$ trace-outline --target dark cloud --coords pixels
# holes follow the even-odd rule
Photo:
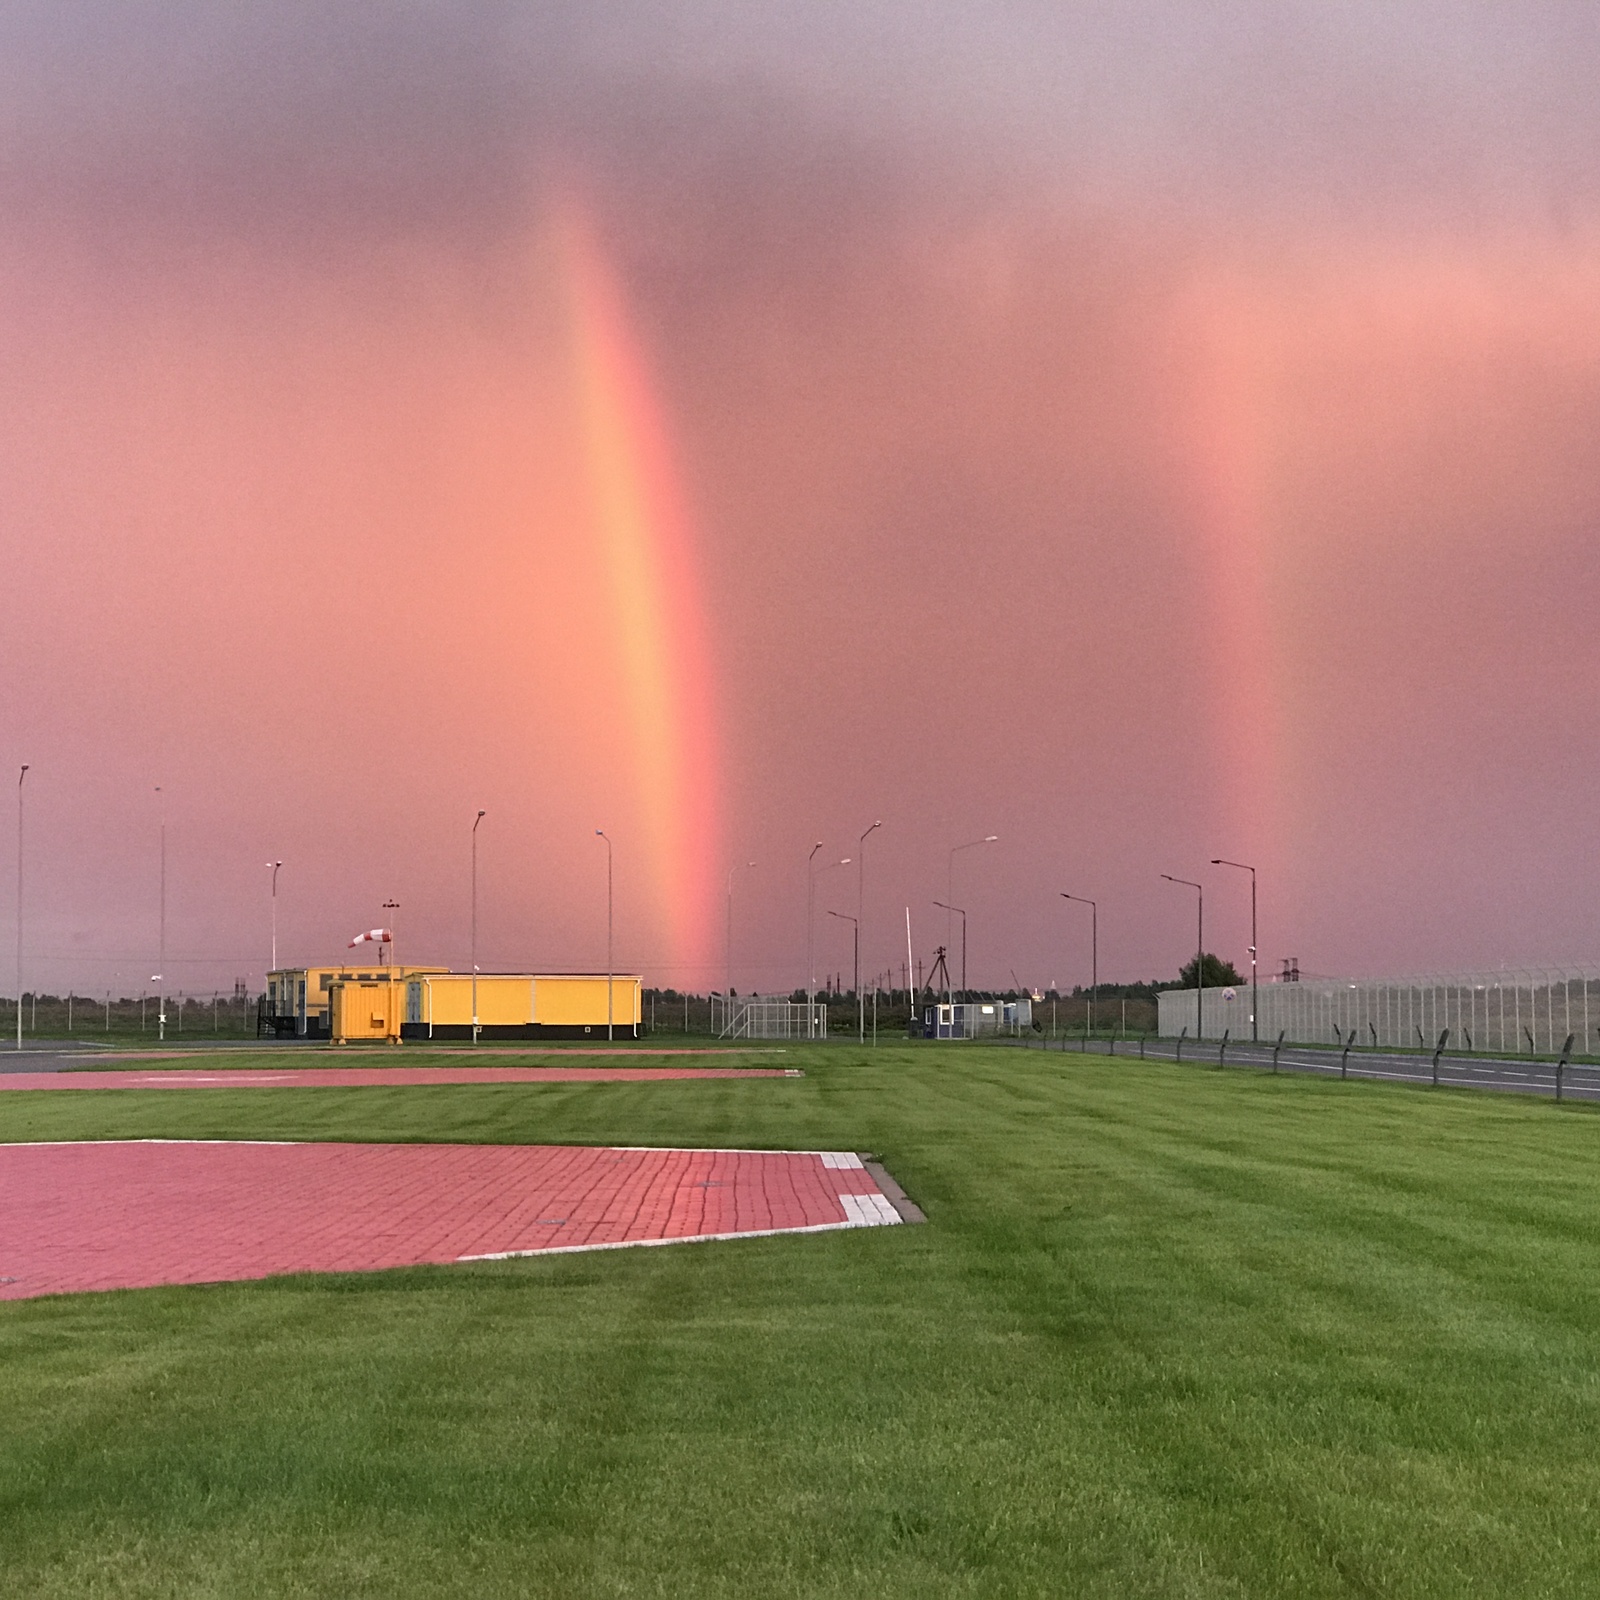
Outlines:
[[[1588,216],[1600,173],[1600,111],[1591,90],[1600,62],[1600,13],[1585,5],[1273,4],[1255,0],[1200,7],[1167,0],[1100,9],[1024,3],[737,4],[376,4],[342,9],[298,4],[96,3],[9,6],[0,33],[5,181],[11,203],[231,218],[282,227],[333,218],[349,229],[482,226],[523,203],[531,174],[555,153],[654,169],[829,136],[845,161],[869,144],[902,169],[1009,176],[1067,197],[1255,220],[1268,215],[1469,223],[1504,213]]]

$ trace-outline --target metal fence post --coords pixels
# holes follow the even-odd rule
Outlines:
[[[1450,1028],[1446,1028],[1441,1031],[1432,1059],[1432,1086],[1436,1087],[1438,1083],[1438,1075],[1439,1061],[1448,1040],[1450,1032]]]
[[[1349,1032],[1348,1038],[1344,1042],[1341,1058],[1341,1079],[1347,1078],[1348,1057],[1356,1035],[1356,1031],[1353,1027]]]
[[[1225,1065],[1225,1056],[1231,1030],[1225,1028],[1219,1047],[1219,1054],[1218,1063],[1219,1069]]]
[[[1279,1055],[1287,1031],[1281,1029],[1273,1048],[1272,1063],[1272,1071],[1275,1075],[1278,1071]]]
[[[1558,1102],[1563,1098],[1563,1078],[1564,1070],[1568,1063],[1575,1040],[1575,1035],[1569,1031],[1556,1067],[1555,1078],[1555,1088],[1556,1098]]]
[[[1176,1043],[1176,1054],[1175,1058],[1176,1062],[1181,1063],[1181,1055],[1182,1045],[1187,1033],[1187,1029],[1185,1026],[1181,1031]]]

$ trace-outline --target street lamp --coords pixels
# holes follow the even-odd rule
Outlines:
[[[827,863],[821,868],[813,870],[811,875],[812,897],[814,903],[814,892],[815,878],[822,873],[850,864],[852,858],[846,857],[836,861]],[[814,955],[810,975],[810,999],[813,1009],[815,1002],[815,988]],[[815,848],[812,853],[813,858],[815,854]]]
[[[815,888],[814,857],[823,847],[822,841],[817,841],[807,856],[807,948],[806,957],[807,979],[807,1038],[813,1037],[813,1024],[815,995],[814,960],[814,910]]]
[[[947,876],[947,901],[953,901],[953,866],[955,854],[961,851],[997,841],[998,835],[990,835],[951,847],[948,853]],[[962,993],[965,1000],[967,979],[964,946],[963,957],[963,972]],[[949,943],[953,926],[947,916],[947,947]]]
[[[830,910],[827,914],[841,920],[847,920],[852,923],[853,931],[853,962],[855,973],[855,982],[859,1007],[860,997],[859,972],[859,919],[845,914]]]
[[[731,973],[731,950],[733,907],[733,884],[734,876],[741,864],[736,862],[730,867],[727,877],[726,921],[725,944],[725,994],[730,1006],[732,996]],[[753,868],[757,863],[753,860],[742,864],[748,869]]]
[[[1226,865],[1250,872],[1251,878],[1251,942],[1250,947],[1252,999],[1251,1010],[1252,1040],[1257,1043],[1259,1038],[1257,923],[1256,870],[1253,866],[1213,857],[1211,864]]]
[[[858,838],[858,898],[857,929],[864,916],[864,877],[865,843],[870,834],[882,826],[881,819],[875,821]],[[865,1021],[864,998],[860,985],[859,954],[859,939],[858,941],[856,968],[856,990],[858,997],[858,1035],[860,1042],[864,1044],[865,1036],[864,1027]]]
[[[396,1029],[391,1041],[398,1044],[401,1036],[399,1032],[400,1024],[396,1016],[395,994],[393,986],[396,980],[397,936],[397,918],[390,914],[385,919],[388,925],[389,940],[388,979],[390,987],[387,1016]],[[382,903],[382,911],[392,914],[400,909],[399,903],[390,899]],[[382,965],[384,945],[379,941],[379,960]]]
[[[17,955],[16,968],[17,1014],[16,1047],[20,1052],[23,1042],[22,1002],[23,998],[23,916],[24,820],[23,793],[25,777],[30,765],[23,763],[19,771],[17,822],[17,860],[16,939]]]
[[[963,922],[963,934],[962,957],[963,991],[965,990],[966,978],[967,920],[967,912],[962,908],[936,901],[932,903],[937,907],[962,916]],[[948,963],[946,969],[948,971]]]
[[[485,809],[478,809],[471,831],[471,928],[470,933],[471,979],[472,1043],[476,1045],[480,1034],[478,1004],[478,964],[476,954],[477,914],[477,867],[476,836],[478,827],[486,814]]]
[[[164,975],[165,970],[166,888],[166,833],[165,802],[164,795],[161,802],[160,837],[159,952],[159,959],[161,988],[158,995],[158,1038],[164,1041],[165,1007]],[[156,794],[162,795],[162,786],[156,786]]]
[[[1197,924],[1198,932],[1196,974],[1197,1013],[1196,1020],[1196,1039],[1203,1037],[1203,964],[1204,950],[1203,927],[1203,887],[1198,883],[1164,874],[1158,875],[1170,883],[1197,888]]]
[[[607,849],[607,960],[608,964],[607,1013],[607,1042],[614,1041],[613,987],[614,983],[613,928],[613,855],[612,842],[604,829],[596,829],[596,835],[605,840]]]
[[[815,984],[814,927],[815,879],[818,870],[824,871],[849,864],[851,859],[847,857],[827,865],[821,869],[814,869],[814,856],[824,846],[819,840],[808,854],[807,950],[808,1004],[807,1037],[814,1037]]]
[[[276,948],[276,885],[279,871],[283,863],[280,859],[265,863],[271,872],[270,898],[271,902],[271,971],[277,971]]]
[[[1092,964],[1092,985],[1088,1011],[1088,1033],[1093,1034],[1098,985],[1097,968],[1097,904],[1094,900],[1060,892],[1062,898],[1079,903],[1088,904],[1091,908]]]

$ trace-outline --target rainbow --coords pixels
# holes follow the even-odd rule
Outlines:
[[[635,824],[642,826],[656,927],[666,932],[666,965],[694,970],[711,964],[721,826],[717,699],[694,529],[675,467],[666,422],[618,280],[578,205],[558,205],[553,224],[564,295],[583,502],[610,598],[634,788]]]

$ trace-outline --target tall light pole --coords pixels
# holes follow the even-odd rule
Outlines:
[[[24,859],[24,820],[23,797],[24,783],[29,764],[24,764],[20,767],[18,788],[17,833],[16,918],[17,929],[16,940],[17,953],[16,972],[17,1011],[16,1047],[20,1052],[23,1042],[22,1004],[23,1000],[23,881]]]
[[[741,864],[736,862],[730,867],[727,878],[725,945],[725,997],[731,1009],[732,994],[731,967],[731,956],[733,909],[733,886],[734,876],[741,865],[751,870],[757,864],[753,860]]]
[[[472,975],[471,979],[472,1043],[476,1044],[479,1039],[478,984],[478,966],[476,951],[477,917],[477,867],[476,836],[479,825],[486,814],[485,809],[478,809],[471,831],[471,910],[470,951]]]
[[[160,972],[156,975],[160,983],[158,995],[158,1038],[164,1041],[165,1011],[165,966],[166,892],[166,834],[165,801],[163,796],[161,803],[160,836],[159,944],[159,962]],[[156,794],[162,794],[161,786],[156,786]]]
[[[283,863],[278,859],[266,864],[271,872],[270,896],[271,904],[271,971],[277,971],[276,946],[276,888],[278,873]]]
[[[614,978],[613,935],[613,855],[612,842],[604,829],[596,829],[596,835],[605,840],[607,851],[607,1005],[607,1032],[608,1042],[614,1040],[614,1021],[613,1000]]]
[[[1259,1042],[1257,907],[1257,874],[1254,866],[1214,857],[1210,863],[1225,865],[1249,872],[1251,877],[1251,937],[1250,950],[1251,972],[1251,1012],[1252,1042]]]
[[[853,962],[855,973],[855,982],[859,1005],[860,997],[859,968],[859,921],[856,917],[830,910],[828,914],[840,920],[846,920],[852,922],[853,932]]]
[[[954,857],[958,852],[997,841],[998,835],[988,835],[980,839],[969,841],[950,848],[948,855],[947,882],[947,901],[953,901],[953,869]],[[963,969],[962,992],[965,999],[966,984],[965,951],[963,951]],[[953,926],[947,915],[947,947],[950,942]]]
[[[942,902],[934,901],[935,906],[947,910],[947,912],[961,915],[963,920],[962,969],[962,987],[964,992],[966,984],[967,917],[967,912],[962,908]],[[946,969],[948,971],[948,962]]]
[[[851,859],[847,857],[827,864],[821,869],[814,869],[814,857],[823,844],[819,841],[813,848],[808,857],[808,1037],[814,1037],[815,984],[814,939],[813,927],[814,923],[815,880],[819,871],[826,871],[849,864]]]
[[[1197,888],[1197,930],[1196,988],[1197,1004],[1196,1027],[1195,1036],[1197,1040],[1203,1037],[1203,974],[1204,943],[1203,934],[1203,887],[1198,883],[1162,873],[1161,878],[1175,884]]]
[[[393,986],[396,980],[397,940],[397,917],[391,915],[400,909],[399,903],[391,899],[382,904],[383,911],[391,914],[387,918],[389,936],[389,955],[388,968],[390,985],[388,1015],[397,1030],[393,1041],[398,1043],[401,1036],[398,1031],[401,1024],[396,1018]],[[383,945],[379,943],[379,956],[381,964]]]
[[[823,847],[822,841],[817,841],[807,856],[807,929],[806,933],[807,1009],[807,1038],[813,1037],[813,1025],[815,992],[814,959],[814,910],[815,888],[814,857]]]
[[[864,877],[865,843],[870,834],[882,826],[881,819],[875,821],[858,838],[858,902],[857,923],[858,941],[856,971],[856,990],[858,997],[858,1036],[861,1043],[865,1042],[865,1019],[864,998],[860,987],[859,952],[859,928],[864,916]]]
[[[1094,900],[1062,892],[1060,896],[1074,902],[1088,904],[1091,908],[1091,929],[1092,979],[1091,995],[1088,1010],[1088,1032],[1093,1033],[1098,984],[1097,969],[1097,904]]]

